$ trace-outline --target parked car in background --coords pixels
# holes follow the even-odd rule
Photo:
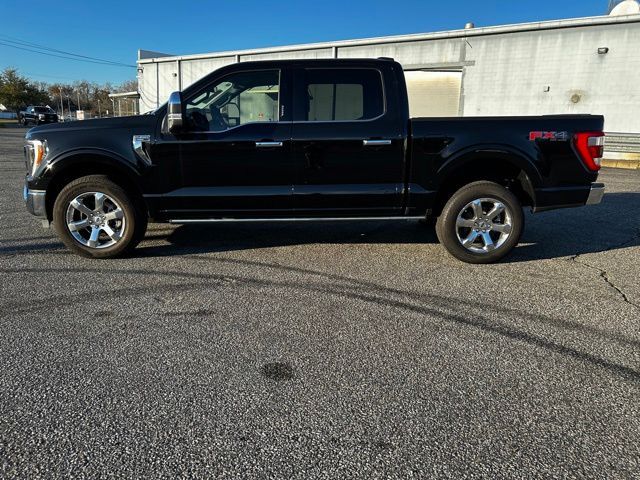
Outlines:
[[[81,255],[97,258],[113,257],[131,250],[143,236],[149,220],[170,223],[304,220],[357,221],[437,218],[436,235],[451,254],[467,263],[497,262],[516,246],[524,227],[523,206],[538,211],[600,203],[605,185],[596,182],[604,144],[603,116],[583,115],[520,117],[410,118],[404,74],[400,64],[389,59],[335,59],[245,62],[224,67],[170,97],[168,103],[147,115],[85,121],[33,128],[26,135],[27,172],[24,193],[29,212],[53,222],[64,244]]]
[[[54,110],[47,106],[35,106],[31,105],[24,110],[19,112],[18,117],[19,123],[26,126],[30,124],[37,125],[49,123],[58,123],[58,115]]]

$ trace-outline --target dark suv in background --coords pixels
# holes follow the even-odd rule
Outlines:
[[[24,110],[18,113],[18,117],[19,123],[26,126],[30,124],[37,125],[49,123],[58,123],[58,115],[53,109],[47,106],[35,106],[31,105]]]

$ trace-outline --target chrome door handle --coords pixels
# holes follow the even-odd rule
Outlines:
[[[257,142],[255,143],[257,148],[266,148],[281,147],[283,146],[283,142],[279,141],[260,141],[262,142]]]
[[[388,139],[384,140],[363,140],[363,145],[366,146],[378,146],[391,145],[392,141]]]

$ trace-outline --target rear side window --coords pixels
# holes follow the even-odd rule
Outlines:
[[[300,121],[323,122],[332,121],[355,121],[372,119],[384,114],[384,99],[381,72],[374,69],[341,69],[305,69],[304,82],[302,86],[303,117],[295,120]]]

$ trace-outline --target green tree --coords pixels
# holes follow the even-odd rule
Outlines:
[[[46,104],[50,103],[50,98],[46,90],[31,82],[25,77],[19,75],[17,70],[12,68],[7,68],[0,73],[0,103],[4,104],[6,108],[17,112],[22,108],[30,104]]]

